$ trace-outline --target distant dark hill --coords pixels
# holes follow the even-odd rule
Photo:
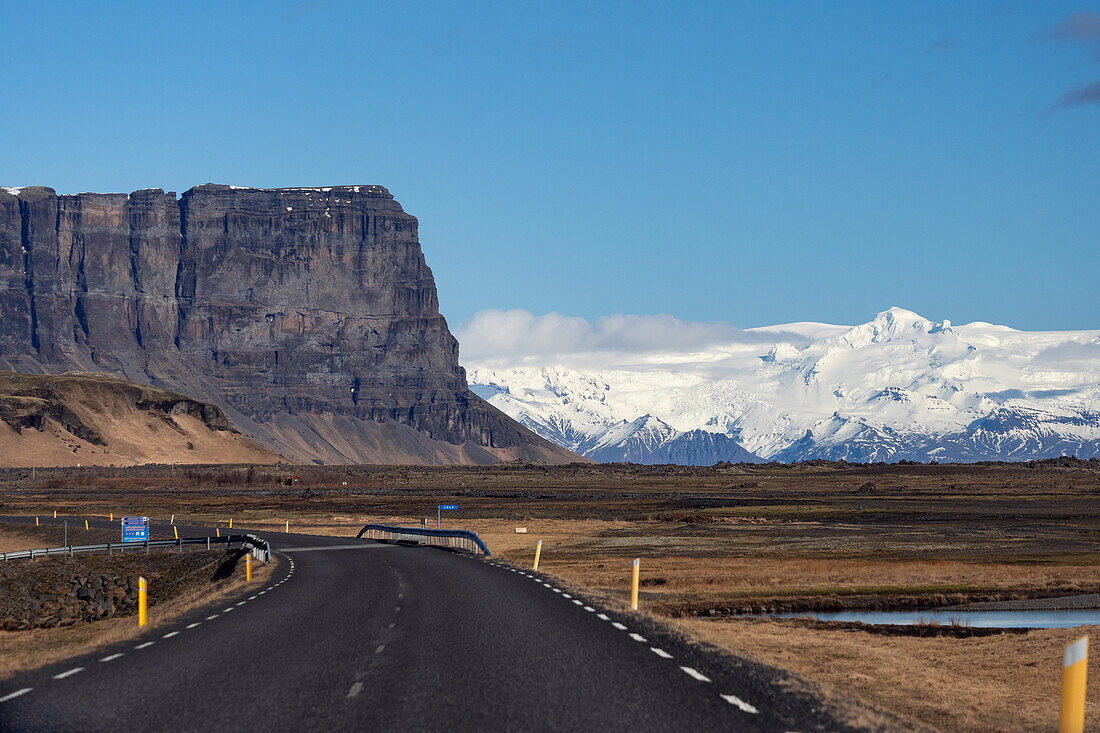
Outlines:
[[[547,462],[570,462],[577,456],[535,435],[470,392],[458,360],[458,345],[439,312],[434,280],[418,243],[418,223],[381,186],[275,189],[246,189],[208,184],[191,189],[179,197],[155,188],[124,194],[57,195],[49,188],[0,189],[0,367],[22,372],[102,371],[138,383],[173,389],[220,406],[244,433],[292,460],[326,462],[484,463],[516,458]]]

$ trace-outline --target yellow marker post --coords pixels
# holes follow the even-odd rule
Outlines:
[[[1058,733],[1082,733],[1084,728],[1087,668],[1088,636],[1084,636],[1064,648],[1060,711]]]
[[[110,513],[110,517],[109,521],[113,522],[113,513],[114,512]]]
[[[39,523],[39,517],[36,516],[35,519],[35,524],[36,526],[40,526]]]
[[[251,556],[249,553],[246,557],[246,581],[250,582],[252,578],[252,569]]]
[[[57,517],[57,510],[54,510],[53,514],[53,518],[56,519]]]
[[[231,517],[229,520],[229,528],[231,529],[233,526],[233,520]]]
[[[147,582],[145,577],[139,576],[138,603],[138,619],[139,627],[147,625]]]
[[[638,607],[639,581],[639,574],[640,570],[639,565],[639,559],[635,558],[633,561],[632,576],[631,599],[631,609],[637,611]]]
[[[220,529],[216,527],[216,536],[219,537],[220,537]]]
[[[286,533],[289,533],[289,520],[287,520],[286,523]]]
[[[178,534],[178,527],[177,529],[174,525],[173,527],[174,535],[175,539],[179,539]]]
[[[86,531],[90,529],[89,525],[89,521],[86,519],[85,523],[86,527]]]
[[[539,540],[536,545],[535,556],[534,558],[533,569],[536,570],[538,569],[540,559],[542,544],[542,540]]]
[[[174,514],[171,515],[170,524],[174,525]]]

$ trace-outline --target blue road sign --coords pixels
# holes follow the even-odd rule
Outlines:
[[[149,539],[148,532],[148,517],[122,517],[122,542],[145,541]]]
[[[452,504],[439,504],[439,510],[457,510],[459,506]]]

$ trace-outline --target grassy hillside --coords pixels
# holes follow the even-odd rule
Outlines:
[[[135,384],[102,374],[70,373],[59,375],[39,375],[0,371],[0,466],[132,465],[146,463],[274,463],[279,457],[241,435],[218,407],[178,393]]]

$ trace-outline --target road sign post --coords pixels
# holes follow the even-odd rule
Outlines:
[[[439,504],[437,510],[437,530],[441,528],[441,511],[456,511],[458,508],[458,506],[454,504]]]

